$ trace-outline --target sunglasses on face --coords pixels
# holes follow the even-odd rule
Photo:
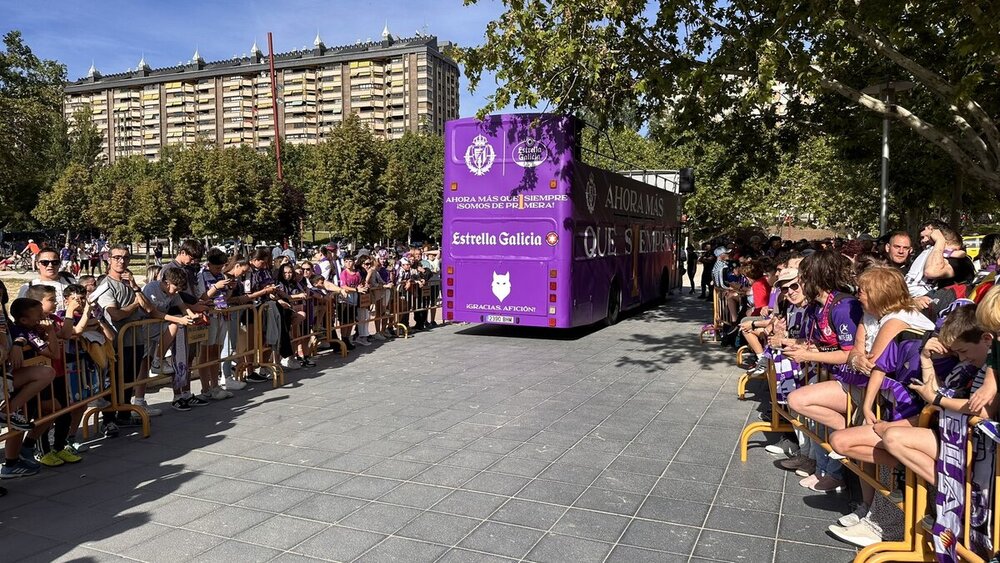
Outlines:
[[[126,255],[110,255],[110,260],[119,262],[123,262],[127,261],[129,257]]]
[[[61,260],[38,260],[39,264],[46,267],[51,266],[58,266],[61,264]]]
[[[781,287],[781,289],[780,289],[782,293],[786,293],[790,291],[798,291],[801,287],[799,283],[794,283]]]

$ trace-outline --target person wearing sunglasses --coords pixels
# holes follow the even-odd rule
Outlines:
[[[61,269],[62,263],[57,250],[47,248],[40,251],[37,256],[36,265],[38,273],[38,277],[22,286],[18,293],[18,297],[25,297],[29,288],[34,285],[44,285],[53,287],[56,291],[56,313],[62,312],[66,309],[63,291],[70,285],[77,283],[76,279],[68,272]]]

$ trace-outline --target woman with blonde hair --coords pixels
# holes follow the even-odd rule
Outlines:
[[[866,380],[843,380],[851,386],[851,391],[861,390],[861,397],[855,391],[850,393],[854,406],[863,416],[863,420],[855,419],[855,425],[832,432],[829,443],[834,451],[831,457],[844,457],[892,468],[898,462],[883,445],[882,436],[887,428],[894,426],[912,427],[925,403],[917,393],[908,387],[911,381],[920,379],[920,354],[925,332],[933,330],[935,326],[921,312],[909,292],[902,274],[895,268],[877,266],[866,270],[857,277],[858,298],[866,314],[878,320],[875,326],[863,329],[873,331],[874,337],[867,359],[875,362]],[[829,527],[834,536],[859,545],[883,540],[880,521],[886,521],[882,515],[874,519],[870,511],[856,523]],[[875,490],[862,481],[863,506],[873,507]],[[887,407],[881,419],[876,416],[876,403],[881,397]],[[865,377],[855,372],[857,378]]]

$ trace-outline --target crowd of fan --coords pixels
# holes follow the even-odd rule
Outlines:
[[[918,239],[899,231],[878,241],[868,237],[810,243],[754,238],[747,244],[707,246],[700,258],[689,248],[688,272],[693,294],[695,260],[702,264],[701,294],[709,300],[717,293],[724,345],[747,345],[755,354],[745,367],[750,375],[763,375],[773,366],[777,403],[829,433],[830,453],[799,430],[766,447],[769,452],[784,458],[777,465],[800,476],[800,486],[829,494],[845,491],[844,458],[895,469],[895,478],[883,476],[893,493],[887,497],[861,481],[861,500],[854,512],[842,517],[828,528],[835,537],[859,547],[901,538],[903,521],[892,503],[902,501],[901,482],[907,468],[935,486],[940,443],[937,430],[914,426],[927,403],[972,416],[996,419],[997,378],[1000,373],[1000,288],[993,289],[1000,252],[1000,235],[985,235],[977,261],[970,259],[958,232],[940,220],[923,224]],[[832,377],[822,382],[809,366],[824,366]],[[978,448],[994,448],[992,440],[977,432]],[[766,421],[772,412],[769,400],[760,413]]]
[[[316,366],[309,352],[331,347],[316,347],[312,335],[320,333],[335,345],[338,333],[325,334],[326,328],[339,329],[339,341],[349,350],[394,338],[400,325],[408,332],[435,327],[440,262],[436,249],[414,247],[406,249],[363,248],[351,253],[330,244],[317,250],[311,260],[300,259],[288,247],[259,247],[249,256],[230,254],[219,248],[206,249],[196,240],[182,242],[173,260],[148,267],[143,286],[130,268],[131,248],[126,244],[109,245],[106,272],[100,276],[84,275],[76,278],[68,271],[58,250],[42,247],[35,256],[38,276],[11,296],[0,281],[0,369],[7,381],[6,402],[0,408],[0,421],[7,426],[5,461],[0,469],[0,479],[35,475],[42,467],[82,461],[75,437],[87,407],[104,409],[104,436],[117,436],[121,427],[141,425],[140,410],[152,417],[162,412],[146,403],[145,378],[174,374],[181,357],[195,367],[202,388],[197,395],[191,392],[190,377],[173,379],[172,409],[185,412],[233,396],[233,391],[274,378],[274,370],[260,365],[280,364],[283,371]],[[89,402],[81,391],[80,374],[89,371],[74,364],[85,361],[88,369],[103,374],[93,387],[107,389],[109,360],[117,354],[127,388],[125,396],[133,411],[114,411],[103,397]],[[195,325],[207,325],[208,339],[179,354],[176,345],[182,330]],[[260,362],[254,362],[247,333],[255,322],[265,323],[267,351]],[[35,421],[72,405],[77,407],[49,423],[35,425]],[[271,314],[259,318],[252,313],[260,306]],[[161,322],[134,323],[151,318]],[[28,361],[40,356],[47,362]]]

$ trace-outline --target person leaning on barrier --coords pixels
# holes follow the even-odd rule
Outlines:
[[[229,320],[225,313],[229,306],[229,292],[239,283],[234,279],[228,278],[223,271],[228,261],[227,253],[218,248],[210,248],[205,255],[206,263],[198,275],[198,283],[197,292],[200,303],[211,308],[207,340],[201,344],[198,362],[203,365],[198,369],[202,387],[202,394],[212,400],[222,400],[233,396],[232,392],[220,386],[221,366],[213,364],[219,359],[229,331]]]
[[[107,274],[99,283],[89,298],[102,309],[104,321],[116,337],[128,323],[145,318],[146,313],[153,309],[141,292],[129,268],[130,258],[130,247],[126,244],[115,244],[109,251],[110,266]],[[145,343],[141,329],[133,329],[127,333],[120,344],[118,360],[122,367],[123,383],[127,385],[147,377],[148,365],[145,359]],[[141,422],[127,411],[104,411],[105,435],[109,437],[118,436],[118,426],[137,426]],[[124,389],[125,400],[137,407],[145,409],[150,416],[159,410],[148,407],[145,401],[145,385],[138,385]]]
[[[221,353],[226,357],[237,354],[235,366],[227,360],[221,364],[227,390],[231,391],[245,388],[246,383],[236,378],[235,374],[246,372],[245,381],[255,383],[267,381],[267,377],[253,370],[245,353],[251,348],[249,330],[254,314],[252,310],[248,310],[229,319],[229,332]],[[227,279],[233,283],[229,291],[228,305],[233,306],[252,304],[255,300],[246,292],[249,282],[245,279],[251,267],[250,260],[238,254],[229,258],[222,270]]]
[[[826,250],[807,256],[799,265],[799,279],[810,305],[807,315],[809,327],[808,340],[785,348],[784,355],[801,364],[811,362],[835,366],[835,374],[839,373],[855,343],[855,335],[863,315],[862,307],[850,292],[851,287],[850,262],[835,250]],[[844,416],[847,409],[848,385],[838,379],[806,385],[791,392],[787,399],[791,409],[833,430],[843,429],[846,424]],[[841,463],[831,459],[823,449],[813,444],[814,458],[817,462],[817,472],[801,481],[801,486],[820,492],[839,490],[843,485]]]
[[[979,408],[968,398],[980,390],[987,379],[987,359],[995,341],[994,335],[977,324],[976,317],[976,305],[957,308],[946,318],[939,335],[926,343],[920,355],[921,377],[908,386],[929,404],[936,404],[942,408],[979,417],[995,419],[997,413],[996,394],[995,389],[986,395],[983,407]],[[932,486],[936,483],[935,463],[938,456],[939,440],[934,429],[899,427],[887,428],[882,437],[884,445],[888,452]],[[959,361],[974,366],[977,372],[969,388],[949,388],[955,381],[939,377],[935,370],[933,358],[955,354]]]
[[[356,260],[354,256],[348,255],[343,258],[343,269],[340,273],[340,287],[345,296],[338,305],[338,319],[341,325],[341,336],[347,347],[350,350],[355,348],[354,344],[365,346],[369,345],[368,339],[359,337],[352,344],[351,333],[356,329],[360,330],[358,310],[360,301],[360,294],[367,292],[367,286],[363,284],[364,280],[360,272],[355,268]]]
[[[165,321],[147,326],[148,338],[151,350],[148,351],[152,372],[162,374],[174,373],[176,367],[169,364],[166,357],[167,351],[171,349],[179,333],[179,327],[192,326],[200,320],[200,314],[191,309],[183,300],[179,294],[187,288],[187,280],[183,271],[175,268],[163,270],[161,280],[146,285],[141,292],[152,306],[148,316]],[[173,397],[171,407],[179,411],[188,411],[193,406],[203,406],[209,404],[210,398],[204,392],[200,395],[193,395],[190,391],[190,373],[183,378],[175,376],[173,383]]]
[[[39,462],[47,466],[55,466],[83,461],[76,449],[69,442],[82,420],[86,405],[76,397],[67,378],[69,366],[77,372],[77,380],[73,387],[78,391],[83,379],[78,375],[86,369],[77,363],[75,343],[71,349],[69,339],[86,330],[87,320],[81,316],[75,326],[72,320],[74,315],[84,306],[78,296],[64,290],[64,300],[68,310],[56,313],[56,291],[53,287],[38,285],[28,289],[27,298],[36,300],[41,303],[48,344],[43,355],[49,358],[57,376],[51,387],[43,390],[40,396],[53,402],[53,410],[57,410],[76,402],[80,403],[78,407],[57,417],[54,423],[52,444],[49,440],[48,432],[43,432],[39,435],[40,443]],[[71,314],[69,323],[63,322],[67,313]],[[69,290],[81,286],[68,286]]]
[[[258,248],[250,259],[250,266],[246,275],[247,279],[244,283],[246,294],[257,306],[277,300],[276,293],[278,289],[271,271],[271,250],[267,248]],[[268,363],[273,352],[269,347],[263,353],[261,359],[264,363]],[[254,328],[255,316],[251,315],[248,319],[248,333],[253,333]],[[259,377],[270,377],[262,373],[258,372]],[[246,378],[251,381],[251,375]]]
[[[292,341],[298,336],[301,328],[305,323],[305,312],[296,304],[307,298],[307,293],[298,285],[298,275],[295,268],[289,261],[275,268],[273,274],[278,290],[282,327],[280,350],[282,355],[281,364],[284,369],[297,369],[316,365],[307,358],[305,342],[300,340],[293,345]]]

